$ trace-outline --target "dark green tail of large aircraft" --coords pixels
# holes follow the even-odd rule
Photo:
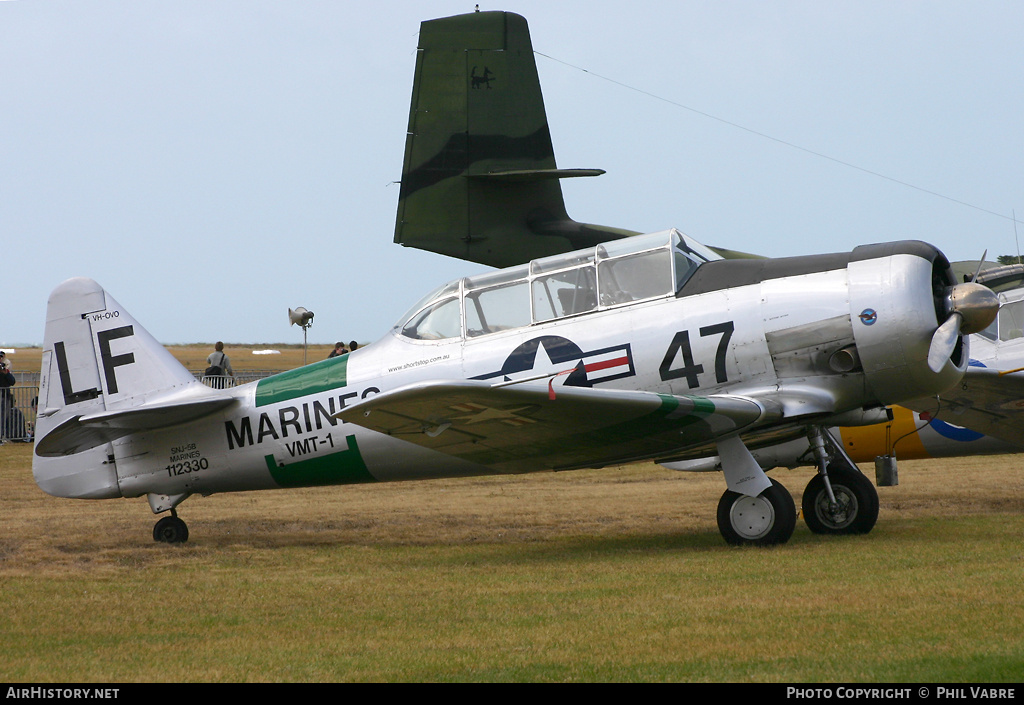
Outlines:
[[[504,267],[634,234],[628,230],[578,223],[567,216],[559,179],[604,174],[598,169],[559,169],[556,165],[527,22],[522,16],[505,12],[479,12],[422,22],[421,26],[394,242],[496,267]]]

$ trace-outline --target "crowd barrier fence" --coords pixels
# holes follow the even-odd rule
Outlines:
[[[34,438],[39,390],[39,372],[15,372],[18,383],[14,386],[0,389],[0,443],[11,441],[31,442]],[[236,372],[234,376],[208,376],[200,372],[192,371],[196,378],[208,386],[218,389],[230,388],[262,379],[277,373],[271,370],[242,370]]]

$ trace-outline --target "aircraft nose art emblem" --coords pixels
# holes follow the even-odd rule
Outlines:
[[[585,352],[574,342],[559,336],[543,336],[524,342],[512,351],[499,370],[475,377],[482,380],[499,378],[503,381],[512,381],[518,378],[528,378],[535,375],[549,373],[561,373],[564,386],[590,387],[597,383],[636,375],[630,345],[626,344]]]
[[[877,320],[877,313],[874,309],[868,308],[859,313],[859,317],[862,323],[869,326],[874,324]]]

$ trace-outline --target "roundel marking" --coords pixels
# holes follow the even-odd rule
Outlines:
[[[932,419],[930,425],[938,434],[945,438],[960,442],[970,442],[983,438],[984,434],[970,429],[950,424],[938,419]]]

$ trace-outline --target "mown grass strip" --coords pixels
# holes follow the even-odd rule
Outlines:
[[[46,497],[31,482],[29,446],[0,447],[0,513],[5,526],[0,542],[0,678],[13,682],[514,681],[1002,682],[1019,680],[1024,668],[1024,567],[1020,545],[1024,524],[1021,460],[1012,458],[903,464],[901,487],[881,489],[882,516],[870,536],[831,538],[811,534],[801,523],[789,545],[767,550],[725,547],[713,520],[722,477],[681,475],[650,466],[567,473],[228,495],[191,499],[178,509],[189,522],[193,538],[184,546],[156,545],[148,534],[154,520],[143,499],[79,502]],[[798,496],[809,471],[773,473]]]

